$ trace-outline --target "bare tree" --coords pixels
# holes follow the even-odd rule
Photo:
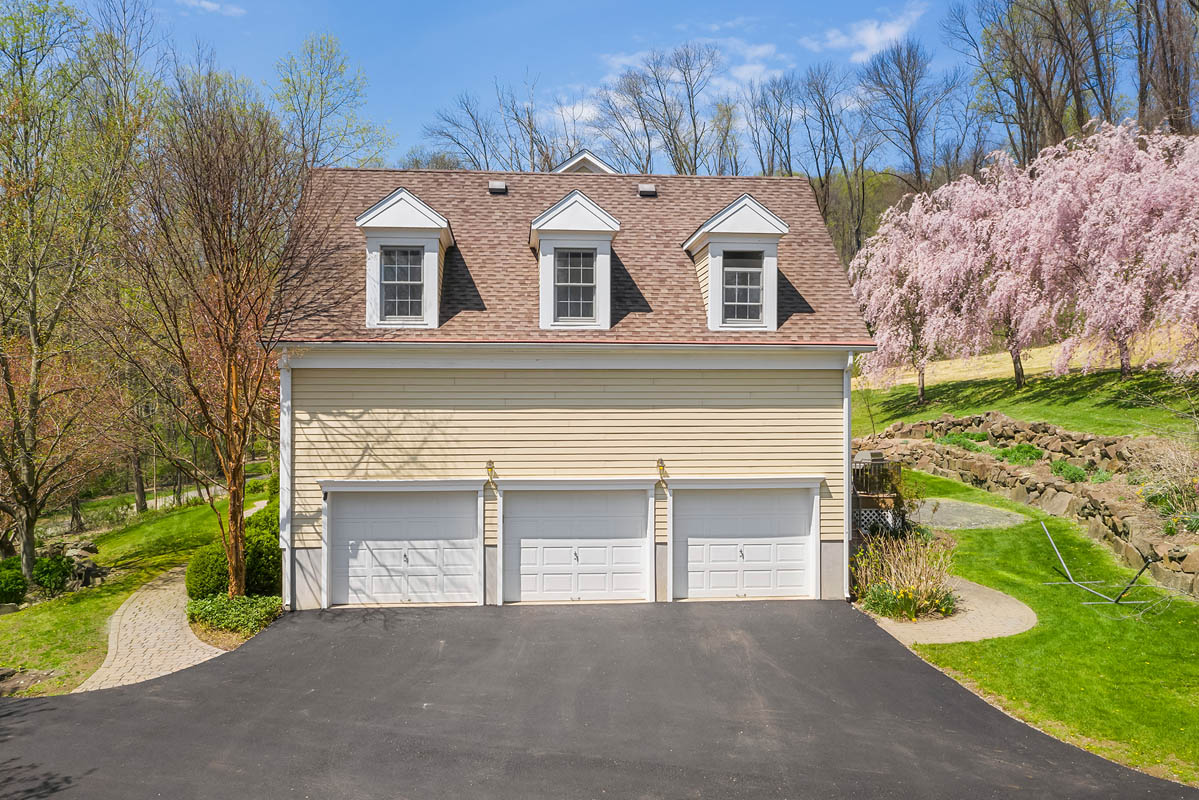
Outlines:
[[[263,405],[277,402],[275,345],[288,327],[320,307],[322,300],[311,288],[310,274],[332,256],[327,231],[335,211],[309,202],[325,172],[308,167],[312,152],[328,152],[318,139],[298,149],[288,130],[251,86],[214,70],[203,58],[194,69],[178,68],[166,99],[163,118],[148,147],[147,161],[134,187],[133,200],[120,240],[124,289],[110,297],[107,324],[99,326],[107,343],[206,447],[215,462],[215,470],[197,456],[178,451],[157,427],[148,429],[162,455],[196,479],[217,516],[228,562],[230,595],[245,593],[244,488],[247,451]],[[228,496],[227,510],[220,512],[211,484]]]
[[[915,192],[925,192],[931,188],[931,169],[937,149],[938,112],[951,96],[959,79],[955,72],[940,77],[931,72],[931,54],[916,40],[909,37],[894,43],[873,56],[861,73],[861,86],[870,103],[872,119],[879,133],[904,160],[904,172],[898,175]]]
[[[1174,130],[1181,133],[1193,133],[1195,124],[1196,81],[1199,77],[1199,2],[1178,0],[1132,0],[1138,76],[1137,81],[1138,116],[1143,125],[1150,127],[1164,121]]]
[[[758,160],[762,173],[768,175],[794,175],[795,158],[793,141],[797,117],[800,113],[800,85],[794,74],[790,73],[760,81],[750,81],[742,100],[748,137]]]
[[[424,127],[424,136],[433,142],[435,147],[452,155],[470,168],[477,170],[489,170],[499,166],[498,159],[499,140],[493,115],[489,110],[484,109],[475,95],[465,91],[457,96],[450,107],[438,110],[435,115],[436,121]]]
[[[627,71],[613,85],[600,88],[596,93],[597,114],[592,122],[592,135],[604,144],[603,150],[618,166],[630,172],[644,174],[652,173],[655,150],[655,133],[650,119],[649,100],[643,75],[635,71]]]
[[[655,51],[649,54],[635,74],[643,86],[646,99],[645,108],[649,122],[676,174],[697,175],[707,159],[711,145],[711,119],[707,107],[706,90],[721,66],[718,51],[712,44],[686,43],[669,52]]]

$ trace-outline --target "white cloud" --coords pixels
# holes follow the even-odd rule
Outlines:
[[[214,13],[231,17],[240,17],[246,13],[246,9],[233,4],[225,3],[213,2],[213,0],[176,0],[177,4],[184,6],[188,8],[209,13]]]
[[[927,4],[921,0],[914,0],[907,3],[899,14],[888,19],[869,18],[850,23],[847,29],[835,28],[828,29],[818,36],[805,36],[799,40],[801,45],[814,52],[826,50],[851,50],[850,60],[855,63],[863,63],[873,55],[905,35],[927,10]]]

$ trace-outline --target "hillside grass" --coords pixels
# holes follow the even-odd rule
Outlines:
[[[952,380],[926,386],[926,404],[916,405],[916,386],[901,383],[888,389],[858,389],[853,392],[853,435],[863,436],[882,431],[896,421],[910,422],[937,418],[946,413],[957,417],[996,410],[1018,419],[1057,424],[1069,430],[1104,435],[1143,435],[1166,429],[1177,429],[1181,423],[1167,409],[1147,403],[1148,396],[1175,409],[1186,408],[1184,391],[1160,370],[1138,371],[1129,380],[1121,380],[1118,371],[1067,374],[1063,376],[1046,375],[1030,378],[1023,389],[1017,390],[1011,377]]]
[[[957,482],[913,471],[906,471],[930,498],[944,497],[1012,509],[1029,518],[1024,524],[998,529],[956,530],[955,573],[1018,598],[1037,612],[1037,626],[1016,636],[956,644],[915,646],[916,652],[1013,715],[1057,737],[1108,758],[1160,776],[1199,785],[1199,737],[1195,736],[1195,720],[1199,719],[1199,603],[1178,597],[1140,619],[1129,617],[1128,607],[1084,606],[1082,601],[1095,598],[1075,586],[1046,584],[1065,580],[1040,522],[1045,521],[1072,572],[1081,580],[1098,580],[1109,586],[1123,585],[1135,573],[1115,560],[1110,550],[1085,536],[1073,523]],[[1147,586],[1134,589],[1130,599],[1151,600],[1164,597],[1163,590]]]
[[[0,618],[0,666],[53,671],[55,676],[32,687],[27,693],[37,695],[69,693],[101,665],[107,652],[107,620],[131,593],[158,574],[185,563],[193,551],[218,539],[217,519],[208,505],[147,513],[123,527],[93,537],[100,551],[95,562],[122,572],[100,586],[83,589]],[[265,494],[247,496],[246,506],[267,498]],[[217,504],[224,511],[226,500]]]

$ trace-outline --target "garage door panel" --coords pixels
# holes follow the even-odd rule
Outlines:
[[[673,494],[675,595],[681,597],[759,597],[804,595],[813,593],[811,554],[813,539],[811,527],[813,497],[810,491],[795,489],[743,490],[695,490],[676,490]]]
[[[645,491],[575,490],[516,490],[505,492],[503,505],[504,567],[504,602],[527,600],[555,601],[617,599],[645,599],[647,590],[646,565],[648,526],[647,495]]]
[[[478,551],[477,492],[351,492],[334,494],[330,509],[331,565],[330,603],[335,604],[391,604],[421,602],[474,602],[478,599],[481,576]]]

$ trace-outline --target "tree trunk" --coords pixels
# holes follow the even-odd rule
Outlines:
[[[244,501],[245,480],[244,465],[239,463],[232,469],[228,489],[228,508],[229,522],[226,549],[229,577],[229,596],[243,595],[246,593],[245,578],[245,552],[244,541],[245,534]]]
[[[13,543],[15,532],[15,528],[12,527],[0,533],[0,559],[10,558],[16,555],[17,551]]]
[[[1118,349],[1120,362],[1120,375],[1122,380],[1130,378],[1132,370],[1130,347],[1127,338],[1117,339],[1116,345]]]
[[[174,505],[179,508],[183,502],[183,495],[184,477],[181,470],[176,469],[174,479],[173,495]]]
[[[85,529],[85,525],[81,510],[80,498],[77,495],[72,498],[71,505],[71,516],[69,532],[73,534],[77,534],[82,533]]]
[[[33,569],[35,561],[35,531],[37,519],[37,512],[26,508],[18,508],[16,524],[21,545],[21,570],[23,575],[28,582],[33,583]]]
[[[132,466],[135,501],[135,512],[140,513],[145,512],[148,508],[147,503],[141,456],[140,451],[134,451],[132,458]]]
[[[1011,347],[1010,352],[1013,363],[1015,382],[1017,390],[1025,388],[1026,380],[1020,350],[1016,347]]]
[[[918,388],[917,405],[923,405],[926,403],[925,384],[925,370],[922,365],[918,370]]]

